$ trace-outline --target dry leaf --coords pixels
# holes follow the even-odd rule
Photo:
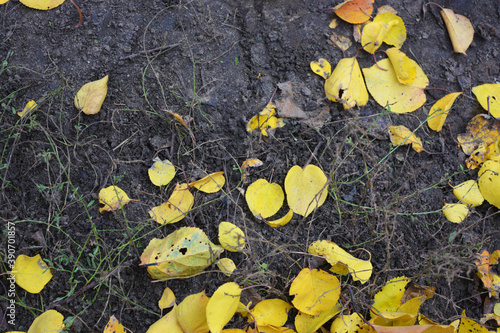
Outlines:
[[[57,7],[61,5],[66,0],[20,0],[21,4],[22,3],[26,6],[34,9],[43,10],[49,10]]]
[[[221,190],[225,183],[224,171],[216,172],[209,175],[199,180],[189,183],[189,187],[194,187],[201,191],[205,193],[215,193]]]
[[[357,313],[354,313],[346,315],[342,315],[336,318],[332,323],[330,330],[331,333],[354,333],[358,331],[363,325],[365,325],[363,318]]]
[[[373,21],[364,26],[361,37],[361,43],[363,48],[368,52],[373,54],[382,44],[384,42],[387,44],[394,46],[399,49],[406,39],[406,28],[401,17],[389,12],[376,15]]]
[[[500,155],[497,155],[492,159],[485,161],[478,174],[478,183],[479,189],[483,197],[492,205],[500,209]]]
[[[188,122],[192,120],[190,119],[188,119],[187,123],[184,118],[180,115],[171,111],[167,110],[168,113],[173,116],[175,120],[185,127],[185,128],[189,130]],[[191,118],[188,116],[186,116],[186,118]]]
[[[410,283],[410,284],[406,289],[401,301],[402,304],[406,303],[407,301],[417,297],[423,296],[427,299],[429,299],[433,297],[435,293],[435,287],[424,286],[420,286],[413,283]],[[434,323],[430,321],[426,323]]]
[[[27,333],[39,333],[50,332],[56,333],[60,332],[65,329],[64,320],[64,316],[56,310],[51,309],[44,312],[35,319],[29,328]]]
[[[151,181],[155,186],[163,186],[169,184],[174,177],[176,173],[175,167],[173,165],[170,161],[166,159],[162,161],[157,157],[153,160],[154,164],[148,170],[148,174]]]
[[[233,224],[229,222],[220,222],[218,229],[218,238],[221,246],[225,249],[232,252],[239,252],[243,250],[245,246],[245,234],[240,228]]]
[[[256,158],[252,158],[245,160],[242,164],[240,170],[241,168],[242,176],[242,181],[245,181],[247,177],[248,173],[248,172],[247,168],[254,167],[262,166],[263,164],[263,162]]]
[[[403,296],[405,292],[405,287],[409,281],[405,276],[394,278],[388,281],[381,290],[374,296],[374,300],[373,307],[378,311],[374,312],[371,312],[371,318],[375,318],[377,315],[374,313],[392,312],[397,310],[401,305],[401,301]]]
[[[159,206],[153,207],[149,212],[149,214],[152,219],[160,224],[165,224],[174,223],[179,221],[185,218],[186,214],[190,211],[193,206],[194,202],[194,196],[190,193],[188,185],[185,183],[177,184],[175,188],[168,201]]]
[[[121,189],[117,186],[114,185],[100,190],[99,195],[99,202],[105,206],[100,208],[99,212],[108,211],[114,211],[121,208],[130,202],[130,199],[126,193]]]
[[[29,292],[33,294],[38,294],[53,277],[51,270],[42,259],[39,253],[33,257],[31,257],[21,254],[16,259],[11,273],[17,285]]]
[[[377,12],[377,16],[378,14],[382,14],[388,12],[389,12],[393,14],[397,15],[398,12],[392,7],[388,5],[384,5],[379,7],[378,6]]]
[[[258,179],[247,188],[245,195],[246,200],[250,210],[254,216],[260,219],[263,218],[265,219],[277,213],[283,204],[284,198],[284,194],[280,185],[275,183],[268,183],[268,181],[264,179]]]
[[[30,114],[32,110],[33,111],[36,110],[38,107],[37,103],[33,100],[29,101],[21,112],[17,112],[17,115],[22,118],[23,118]]]
[[[95,114],[99,112],[106,96],[107,92],[108,75],[99,80],[87,83],[81,87],[75,97],[74,102],[75,106],[80,110],[86,114],[89,115]]]
[[[304,123],[313,128],[317,130],[318,130],[331,120],[331,118],[330,107],[326,106],[324,106],[312,112],[313,114],[309,119],[303,120],[303,124]]]
[[[455,13],[450,9],[442,8],[441,15],[445,23],[452,42],[453,46],[455,52],[460,53],[467,54],[465,52],[472,42],[474,34],[474,29],[469,19],[464,16]]]
[[[421,139],[417,137],[414,133],[404,126],[390,126],[389,129],[390,139],[394,146],[411,144],[414,150],[419,153],[423,151],[423,148]]]
[[[337,19],[336,18],[332,19],[332,20],[329,25],[329,28],[333,29],[337,27],[338,25]]]
[[[208,303],[206,311],[208,324],[211,333],[220,333],[224,327],[234,315],[240,301],[241,289],[235,282],[228,282],[219,287],[215,292]]]
[[[331,34],[330,39],[340,50],[345,51],[352,45],[352,43],[350,39],[340,34],[334,33]]]
[[[209,330],[207,322],[206,310],[209,300],[204,291],[198,293],[189,295],[174,309],[179,325],[185,333],[208,333]]]
[[[341,19],[347,22],[352,24],[356,24],[363,23],[369,20],[371,15],[373,11],[373,6],[374,0],[349,0],[341,3],[334,7],[333,10]]]
[[[442,208],[444,214],[447,219],[451,222],[455,223],[459,223],[463,222],[468,215],[469,213],[469,208],[467,205],[459,203],[453,204],[446,203]]]
[[[500,118],[500,84],[499,83],[495,84],[485,84],[478,86],[472,87],[472,91],[476,97],[483,108],[491,113],[492,116],[496,118]]]
[[[450,109],[458,96],[462,94],[462,92],[456,92],[448,94],[436,102],[432,107],[429,113],[427,121],[430,128],[435,131],[440,132],[443,126]]]
[[[329,78],[331,74],[331,66],[329,62],[325,59],[321,58],[317,61],[311,61],[310,64],[311,70],[318,75],[319,75],[325,79],[325,80]]]
[[[285,124],[282,118],[278,118],[274,115],[276,114],[275,105],[270,102],[259,114],[251,118],[247,125],[247,131],[251,132],[256,129],[259,129],[264,136],[268,136],[268,131],[271,132],[277,128],[283,127]]]
[[[297,118],[304,119],[308,118],[307,114],[297,105],[293,98],[294,93],[293,92],[293,87],[291,81],[287,81],[282,83],[278,83],[278,87],[281,91],[281,99],[275,101],[275,103],[278,110],[279,116],[289,118]]]
[[[166,287],[163,292],[161,298],[158,303],[158,307],[163,310],[164,309],[172,307],[175,305],[175,296],[172,290],[168,287]]]
[[[474,207],[479,206],[483,203],[484,199],[479,189],[477,182],[474,180],[468,180],[454,187],[453,188],[453,193],[460,202]]]
[[[112,316],[111,316],[103,332],[104,333],[125,333],[125,330],[123,325],[118,321],[114,315]]]

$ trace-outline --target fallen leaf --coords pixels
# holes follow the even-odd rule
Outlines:
[[[282,83],[278,83],[278,87],[281,91],[281,98],[275,102],[278,113],[280,117],[305,119],[309,117],[296,103],[293,98],[294,93],[293,92],[293,87],[291,81],[287,81]]]
[[[189,130],[188,122],[192,120],[190,118],[188,121],[187,123],[184,118],[180,115],[171,111],[167,110],[168,113],[173,116],[175,120],[185,127],[185,128]]]
[[[488,329],[482,325],[468,318],[462,317],[459,322],[458,329],[454,332],[459,333],[489,333]],[[463,316],[465,316],[465,312],[464,310]]]
[[[235,282],[229,282],[220,286],[214,293],[210,299],[207,306],[206,312],[208,325],[211,333],[220,333],[224,327],[234,315],[240,301],[241,289]]]
[[[496,155],[496,157],[486,161],[481,168],[478,174],[478,183],[479,189],[483,197],[492,205],[500,209],[500,155]]]
[[[123,325],[118,321],[114,315],[112,316],[111,316],[103,332],[104,333],[125,333],[125,330]]]
[[[108,211],[114,211],[121,208],[130,202],[130,199],[126,193],[121,189],[117,186],[114,185],[100,190],[99,195],[99,202],[105,206],[100,208],[99,212]]]
[[[404,85],[400,83],[389,59],[384,59],[378,62],[378,66],[374,64],[372,67],[363,69],[367,88],[372,96],[378,104],[388,109],[392,112],[399,113],[405,113],[414,111],[422,106],[426,100],[426,96],[424,90],[429,83],[428,78],[417,63],[410,59],[410,61],[416,68],[418,74],[411,85]],[[385,71],[379,68],[387,69]]]
[[[318,75],[319,75],[325,79],[325,80],[329,78],[331,74],[331,66],[329,62],[325,59],[321,58],[317,61],[311,61],[310,64],[311,70]]]
[[[476,97],[483,108],[491,113],[492,116],[496,118],[500,118],[500,82],[495,84],[485,84],[478,86],[472,87],[472,91]]]
[[[209,330],[207,322],[206,309],[210,298],[203,291],[199,293],[189,295],[174,309],[178,322],[184,333],[208,333]]]
[[[468,180],[454,187],[453,188],[453,193],[460,202],[474,207],[479,206],[483,203],[484,199],[479,189],[477,182],[474,180]]]
[[[402,276],[391,279],[385,283],[384,287],[374,296],[374,302],[372,306],[378,311],[371,312],[371,318],[375,318],[377,316],[376,312],[380,313],[396,311],[401,305],[401,301],[405,292],[405,287],[409,281],[406,277]]]
[[[282,118],[278,118],[274,115],[276,114],[275,105],[270,102],[259,114],[251,118],[247,125],[247,131],[250,132],[254,131],[255,129],[259,129],[262,135],[268,136],[268,131],[272,131],[271,132],[277,128],[283,127],[285,124]]]
[[[341,315],[333,321],[330,329],[330,333],[355,333],[364,325],[364,321],[362,317],[357,313],[354,313],[346,315]]]
[[[400,49],[406,38],[406,28],[401,17],[390,12],[386,12],[381,14],[376,15],[373,21],[364,26],[361,36],[361,43],[363,48],[368,52],[373,54],[382,44],[384,42],[397,48]]]
[[[242,164],[240,170],[241,168],[242,176],[242,181],[246,181],[245,180],[248,174],[248,170],[247,169],[251,167],[255,167],[262,166],[263,164],[263,162],[256,158],[252,158],[245,160]]]
[[[20,2],[24,4],[26,6],[34,9],[43,10],[49,10],[57,7],[62,4],[66,0],[20,0]]]
[[[479,114],[472,118],[467,125],[466,132],[458,135],[457,139],[465,154],[472,156],[466,161],[467,167],[474,168],[479,167],[481,163],[483,163],[487,157],[491,156],[494,152],[490,152],[492,147],[494,147],[497,140],[500,136],[500,120],[496,120],[493,118],[483,114]]]
[[[178,322],[176,317],[175,310],[176,306],[174,304],[174,308],[167,314],[161,318],[152,325],[149,328],[145,333],[164,333],[166,332],[171,333],[184,333]]]
[[[163,310],[164,309],[172,307],[175,305],[175,296],[172,290],[168,287],[166,287],[163,292],[161,298],[158,303],[158,307]]]
[[[29,328],[27,333],[34,333],[55,332],[53,333],[62,332],[66,328],[64,324],[64,316],[56,310],[51,309],[44,312],[35,319]]]
[[[270,221],[271,220],[266,220],[266,222],[269,226],[274,227],[283,226],[290,222],[293,216],[293,210],[290,209],[288,213],[284,216],[283,217],[276,220]]]
[[[190,211],[193,206],[194,202],[194,196],[190,193],[188,185],[185,183],[177,184],[175,188],[168,201],[159,206],[153,207],[149,212],[150,217],[155,221],[160,224],[169,224],[177,222],[185,218],[186,214]]]
[[[29,101],[21,112],[17,112],[17,115],[22,118],[26,117],[28,115],[33,111],[37,109],[38,107],[37,103],[33,100],[32,100],[30,101]]]
[[[253,309],[249,312],[253,315],[248,319],[248,322],[253,322],[254,320],[257,326],[258,326],[260,331],[261,326],[270,326],[281,327],[287,322],[288,318],[288,312],[294,307],[286,302],[280,299],[268,299],[258,302]]]
[[[106,96],[107,92],[108,75],[99,80],[87,83],[81,87],[75,97],[74,102],[76,108],[77,108],[86,114],[89,115],[95,114],[99,112]]]
[[[298,313],[295,318],[295,327],[298,333],[313,333],[317,331],[322,326],[342,310],[342,306],[337,302],[334,306],[326,310],[315,316],[312,316],[302,312]]]
[[[498,139],[497,142],[493,142],[487,145],[485,142],[481,143],[477,149],[473,151],[469,157],[465,161],[466,167],[472,170],[481,167],[482,163],[492,158],[498,154],[499,149],[497,149],[497,145]]]
[[[224,185],[226,180],[224,176],[224,172],[223,171],[219,172],[216,172],[196,181],[189,183],[189,187],[194,187],[201,191],[205,193],[215,193],[221,190]]]
[[[416,321],[416,316],[405,312],[392,311],[383,312],[378,314],[370,320],[371,324],[382,326],[413,326]]]
[[[433,297],[435,293],[435,287],[424,286],[420,286],[413,283],[410,283],[410,284],[406,289],[404,294],[401,300],[401,304],[403,304],[407,302],[407,301],[417,297],[423,296],[427,299],[429,299]]]
[[[398,80],[400,84],[406,85],[410,85],[415,79],[417,74],[417,70],[414,62],[401,51],[397,48],[393,47],[394,48],[387,49],[386,53],[390,60],[395,73]]]
[[[330,107],[328,106],[324,106],[312,112],[314,113],[313,114],[309,119],[303,120],[303,124],[304,123],[313,128],[317,130],[318,130],[323,127],[326,123],[330,122],[332,117],[331,118]]]
[[[454,333],[455,328],[451,325],[445,326],[447,325],[422,325],[400,326],[383,326],[372,324],[372,327],[376,333],[424,333],[422,332],[428,333]]]
[[[229,277],[230,277],[236,268],[236,266],[232,259],[226,258],[222,258],[217,262],[217,266],[222,273]]]
[[[420,307],[426,299],[426,296],[419,296],[411,299],[403,303],[403,300],[401,305],[397,310],[397,312],[407,313],[416,316],[420,313],[419,312]]]
[[[166,279],[192,276],[199,273],[216,261],[223,248],[212,243],[201,229],[190,227],[182,227],[162,239],[153,238],[143,252],[141,256],[141,266],[147,266],[148,273],[155,279]]]
[[[467,54],[465,52],[472,42],[474,33],[474,29],[469,19],[464,16],[455,13],[450,9],[442,8],[441,15],[444,21],[451,39],[453,46],[455,52],[460,53]]]
[[[284,200],[284,194],[280,185],[275,183],[268,183],[268,181],[264,179],[258,179],[247,188],[245,195],[246,200],[250,210],[254,216],[260,219],[263,218],[265,219],[277,213],[283,204]]]
[[[17,285],[29,292],[33,294],[38,294],[53,277],[51,270],[41,258],[40,254],[35,255],[34,257],[31,257],[21,254],[15,260],[11,275],[13,276]]]
[[[333,10],[341,19],[347,22],[352,24],[356,24],[363,23],[369,20],[371,15],[373,11],[373,6],[374,0],[349,0],[341,3],[334,7]]]
[[[448,94],[439,100],[434,104],[429,112],[427,122],[430,128],[435,131],[440,132],[443,126],[448,114],[450,109],[458,96],[462,94],[462,92],[457,92]]]
[[[340,50],[345,51],[350,48],[350,47],[352,44],[351,40],[348,38],[343,36],[343,35],[335,33],[332,33],[332,35],[330,37],[331,42],[339,48]]]
[[[291,283],[289,294],[294,297],[292,303],[298,310],[311,316],[315,316],[334,307],[339,298],[340,292],[340,281],[333,275],[321,270],[315,269],[303,268]]]
[[[329,28],[333,29],[337,27],[338,25],[337,19],[336,18],[332,19],[332,20],[329,25]]]
[[[341,59],[330,76],[325,82],[325,93],[327,98],[335,102],[341,102],[346,110],[358,105],[360,107],[365,105],[368,101],[368,94],[359,65],[355,57],[351,58],[345,58]]]
[[[153,160],[154,164],[148,170],[148,174],[151,181],[155,186],[163,186],[169,184],[174,177],[176,173],[175,168],[171,162],[166,159],[162,161],[157,157]]]
[[[459,223],[463,222],[468,215],[469,213],[469,208],[467,205],[460,203],[451,204],[449,203],[445,203],[445,204],[442,208],[444,214],[447,219],[451,222],[455,223]]]
[[[218,229],[218,238],[220,243],[223,248],[229,251],[234,252],[240,252],[244,249],[245,245],[245,234],[240,228],[233,224],[229,222],[220,222]]]
[[[287,197],[287,201],[288,205],[293,212],[302,216],[306,217],[325,202],[328,194],[327,185],[327,178],[321,169],[314,165],[309,164],[305,168],[295,165],[289,170],[285,178],[284,186]]]
[[[371,276],[373,268],[371,262],[366,260],[362,260],[354,257],[341,248],[333,242],[326,240],[319,240],[310,244],[308,251],[311,254],[325,257],[328,263],[332,265],[331,271],[337,274],[346,274],[350,273],[354,281],[359,281],[363,284],[367,282]]]
[[[497,298],[500,294],[500,276],[495,273],[492,269],[492,266],[498,263],[498,259],[500,255],[500,250],[496,250],[490,255],[488,251],[486,250],[479,255],[479,260],[476,260],[475,263],[478,269],[477,274],[482,281],[485,289],[487,289],[491,298]]]
[[[3,4],[7,3],[9,0],[0,0],[0,5]]]
[[[390,139],[394,146],[411,144],[414,150],[419,153],[423,151],[423,148],[421,139],[417,137],[414,133],[404,126],[390,126],[389,129]]]

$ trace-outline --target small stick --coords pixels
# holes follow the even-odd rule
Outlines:
[[[75,4],[74,0],[71,0],[71,1],[76,8],[79,14],[79,21],[78,25],[74,26],[77,28],[81,26],[82,22],[82,14],[80,9],[76,3]]]
[[[165,50],[166,49],[170,49],[176,47],[180,45],[181,44],[178,43],[174,44],[166,45],[151,49],[147,50],[144,50],[134,54],[127,56],[121,57],[120,60],[131,59],[132,59],[140,55],[142,55],[157,51]]]

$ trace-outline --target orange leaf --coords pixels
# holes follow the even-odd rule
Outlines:
[[[371,15],[373,11],[373,6],[374,0],[349,0],[341,3],[332,9],[341,19],[347,22],[352,24],[356,24],[363,23],[369,20]]]
[[[490,256],[489,252],[486,250],[480,254],[479,259],[474,263],[478,266],[478,271],[477,275],[480,277],[484,284],[484,288],[488,290],[490,297],[498,297],[500,289],[500,276],[491,271],[491,267],[498,262],[498,258],[500,255],[500,250],[494,251]]]

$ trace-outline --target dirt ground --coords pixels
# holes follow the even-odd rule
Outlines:
[[[362,259],[371,259],[375,270],[369,282],[364,285],[342,276],[343,297],[367,315],[369,301],[388,279],[405,275],[415,283],[437,287],[435,296],[423,304],[422,313],[443,325],[459,317],[464,309],[470,318],[482,318],[485,292],[475,274],[474,261],[479,251],[500,249],[500,218],[497,209],[486,203],[474,209],[462,224],[448,223],[440,210],[445,202],[455,202],[450,185],[477,178],[477,170],[469,171],[463,166],[466,157],[455,141],[473,116],[484,111],[471,93],[471,87],[500,80],[500,6],[496,0],[442,0],[437,3],[471,19],[476,32],[466,56],[454,52],[438,8],[418,0],[376,1],[375,8],[387,3],[396,9],[405,23],[408,35],[402,50],[422,67],[430,82],[429,87],[464,92],[451,111],[442,133],[431,131],[425,123],[427,109],[447,92],[428,88],[426,106],[410,114],[390,114],[372,100],[362,108],[348,111],[324,98],[323,79],[312,72],[308,63],[325,57],[334,66],[344,54],[329,42],[333,13],[321,10],[336,5],[334,0],[249,0],[245,1],[161,0],[139,1],[97,0],[77,1],[83,15],[83,25],[75,28],[80,16],[70,1],[51,11],[36,11],[13,0],[0,7],[0,102],[1,184],[0,219],[15,223],[15,254],[42,255],[55,277],[37,296],[16,288],[16,325],[0,320],[0,330],[26,330],[36,316],[53,307],[72,322],[70,332],[101,332],[112,314],[132,332],[143,332],[162,315],[157,303],[165,286],[172,288],[179,302],[187,295],[205,290],[209,296],[224,282],[235,281],[242,286],[261,285],[243,292],[246,301],[277,297],[290,301],[288,287],[301,268],[313,265],[306,249],[314,239],[332,240]],[[220,273],[215,265],[197,277],[154,283],[144,267],[139,267],[139,256],[153,237],[163,237],[182,226],[201,227],[215,244],[220,221],[230,221],[243,229],[249,241],[244,253],[223,253],[235,262],[238,269],[231,279]],[[294,165],[304,165],[315,151],[310,163],[322,167],[330,181],[327,203],[305,219],[296,215],[288,225],[274,229],[252,217],[241,190],[260,177],[283,185],[286,172]],[[174,182],[194,181],[212,172],[224,171],[227,181],[222,193],[208,194],[193,191],[196,205],[184,220],[164,227],[151,220],[147,211],[168,199],[174,185],[159,189],[150,182],[147,171],[154,157],[168,158],[178,169]],[[268,138],[246,132],[246,123],[267,105],[279,83],[292,82],[295,101],[310,119],[326,107],[331,108],[314,128],[301,119],[286,118],[286,125]],[[90,116],[79,113],[73,103],[74,95],[83,84],[109,75],[109,91],[100,113]],[[114,184],[123,189],[134,200],[117,213],[99,213],[98,190]],[[387,133],[388,125],[403,125],[416,130],[427,152],[418,153],[404,145],[393,151]],[[5,314],[8,303],[7,231],[3,227],[0,308]],[[251,169],[245,184],[238,167],[246,158],[259,158],[264,166]],[[32,98],[40,105],[33,115],[22,120],[15,114]],[[191,118],[191,134],[173,120],[166,110]],[[360,50],[356,56],[362,69],[374,65],[373,56]],[[335,31],[352,38],[352,26],[341,21]],[[355,43],[344,55],[354,57],[360,44]],[[354,297],[351,301],[346,285],[351,286]],[[279,89],[272,101],[284,97]],[[230,327],[243,327],[238,319]],[[287,211],[286,203],[278,215]]]

